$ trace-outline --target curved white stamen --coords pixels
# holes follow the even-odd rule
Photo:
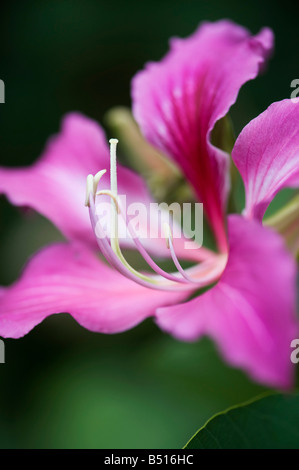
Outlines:
[[[190,290],[210,284],[211,280],[216,280],[219,276],[225,267],[219,266],[218,256],[212,252],[208,262],[213,265],[207,266],[204,262],[201,270],[201,266],[189,268],[187,274],[179,262],[174,249],[172,232],[169,224],[164,223],[163,228],[167,246],[170,250],[172,259],[178,271],[175,273],[168,273],[158,266],[147,252],[141,243],[138,239],[126,216],[123,212],[118,199],[117,186],[117,168],[116,155],[117,139],[110,139],[110,189],[101,190],[97,192],[97,186],[102,176],[107,170],[99,171],[95,176],[91,175],[87,177],[85,205],[89,207],[91,222],[96,235],[99,246],[103,254],[109,263],[120,272],[127,277],[144,286],[156,289],[168,290],[185,289]],[[141,273],[137,271],[128,263],[121,250],[118,235],[118,214],[121,215],[139,252],[147,263],[157,274],[149,273]],[[95,209],[95,196],[108,195],[111,199],[111,224],[110,239],[105,233]],[[99,229],[99,236],[96,229]],[[192,272],[192,276],[188,275]]]
[[[91,194],[95,197],[98,184],[103,175],[105,174],[107,170],[105,169],[100,171],[95,175],[89,174],[87,177],[86,185],[86,189],[85,206],[89,207],[90,205],[89,201],[90,197],[90,193]]]

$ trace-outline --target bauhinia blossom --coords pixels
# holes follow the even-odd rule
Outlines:
[[[273,38],[270,30],[266,28],[253,37],[247,30],[228,21],[215,23],[204,23],[190,38],[172,40],[170,52],[158,63],[151,63],[132,80],[132,95],[134,116],[148,142],[166,155],[178,166],[203,206],[218,245],[217,253],[200,246],[195,250],[184,250],[184,240],[173,239],[169,225],[165,224],[165,238],[140,240],[132,233],[127,245],[136,247],[150,267],[152,272],[138,272],[126,260],[117,237],[118,218],[126,219],[119,202],[119,195],[126,195],[129,202],[142,202],[147,208],[153,200],[141,177],[118,164],[116,173],[116,141],[112,139],[110,156],[104,133],[96,123],[75,112],[65,117],[60,134],[50,141],[42,157],[31,168],[0,169],[0,191],[6,194],[13,204],[30,206],[49,218],[69,240],[47,247],[33,257],[16,283],[0,290],[0,336],[17,338],[27,333],[51,313],[68,312],[84,327],[101,333],[116,333],[132,327],[152,315],[161,328],[181,340],[194,341],[205,335],[212,336],[227,362],[245,370],[256,380],[271,386],[284,388],[292,385],[293,371],[290,359],[290,343],[299,331],[295,308],[295,291],[296,265],[281,236],[261,223],[268,205],[281,188],[299,186],[299,105],[287,100],[275,103],[243,129],[234,146],[232,158],[244,181],[247,204],[242,215],[226,213],[229,188],[229,154],[211,144],[211,133],[217,121],[226,115],[237,97],[240,87],[259,73],[272,49]],[[105,235],[97,209],[105,200],[111,200],[110,237]],[[171,257],[176,269],[173,273],[165,272],[150,256]],[[180,257],[194,261],[192,268],[182,269]],[[96,255],[99,248],[111,266],[104,263]],[[210,288],[200,295],[194,295],[201,287]],[[83,204],[85,195],[87,208]]]

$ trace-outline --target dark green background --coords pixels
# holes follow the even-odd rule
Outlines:
[[[72,110],[79,110],[101,122],[106,111],[114,105],[130,105],[130,80],[147,60],[158,60],[166,52],[169,36],[185,36],[192,33],[200,21],[229,18],[247,27],[254,33],[266,25],[273,28],[276,38],[276,50],[266,73],[243,88],[232,114],[236,131],[271,103],[290,96],[290,81],[299,77],[298,62],[299,41],[298,28],[298,4],[294,2],[252,1],[146,1],[140,2],[115,0],[110,2],[85,0],[27,1],[2,2],[0,16],[0,77],[6,84],[6,103],[0,106],[0,152],[2,165],[28,165],[39,156],[48,137],[57,131],[63,114]],[[208,339],[196,344],[179,343],[160,332],[150,320],[132,331],[114,336],[105,336],[84,331],[67,314],[50,318],[21,340],[6,340],[6,364],[0,364],[0,447],[31,447],[168,448],[182,447],[200,425],[215,412],[254,396],[262,389],[251,382],[242,373],[225,367]],[[37,248],[60,237],[51,224],[39,216],[25,215],[0,198],[0,282],[7,285],[16,278],[26,259]]]

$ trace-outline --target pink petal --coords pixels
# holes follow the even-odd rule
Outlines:
[[[229,216],[229,234],[230,252],[227,266],[219,283],[201,296],[181,305],[157,309],[157,321],[160,327],[182,340],[193,341],[206,334],[212,337],[218,345],[225,359],[235,366],[243,368],[256,380],[268,385],[282,388],[291,386],[293,379],[293,371],[290,359],[290,341],[298,336],[298,323],[295,313],[295,290],[296,268],[294,261],[286,251],[282,240],[278,235],[254,221],[249,221],[239,216]]]
[[[269,108],[248,124],[239,135],[232,153],[232,157],[243,179],[246,193],[246,204],[245,215],[250,218],[255,217],[261,220],[269,204],[279,190],[285,187],[299,187],[299,181],[299,103],[295,103],[289,99],[271,104]]]
[[[228,178],[229,159],[226,153],[214,147],[210,141],[211,132],[216,122],[225,115],[236,99],[240,88],[245,82],[256,77],[272,46],[273,38],[270,29],[264,29],[253,38],[247,30],[228,21],[220,21],[215,23],[203,23],[193,35],[186,39],[175,39],[171,41],[171,50],[160,63],[149,63],[143,71],[139,72],[133,80],[132,89],[134,115],[144,134],[151,143],[174,159],[180,166],[202,202],[212,225],[218,237],[219,245],[226,247],[223,217],[229,185]]]
[[[60,133],[50,139],[42,156],[32,167],[12,169],[8,168],[0,168],[0,192],[6,194],[12,204],[31,207],[48,218],[69,238],[83,241],[94,245],[95,241],[90,226],[88,212],[84,206],[86,179],[88,173],[96,173],[101,169],[109,164],[109,153],[103,131],[96,123],[77,113],[73,113],[66,116],[63,121]]]
[[[48,316],[56,313],[67,312],[73,316],[79,324],[90,330],[103,333],[117,333],[133,327],[148,317],[154,314],[155,309],[159,306],[166,305],[182,300],[189,293],[157,291],[140,286],[110,268],[98,259],[85,247],[78,244],[72,245],[62,243],[51,246],[36,254],[28,264],[20,279],[12,286],[0,289],[0,336],[16,338],[23,336]]]

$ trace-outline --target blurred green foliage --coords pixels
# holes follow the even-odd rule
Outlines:
[[[0,77],[6,84],[6,103],[0,107],[0,152],[2,165],[26,165],[32,163],[40,154],[48,137],[57,131],[63,114],[72,110],[78,110],[101,122],[106,111],[114,105],[130,105],[130,80],[147,60],[159,60],[167,50],[169,36],[186,36],[192,33],[200,21],[229,18],[247,27],[255,33],[264,25],[272,27],[276,36],[276,51],[265,74],[244,87],[232,112],[236,134],[251,119],[263,110],[273,101],[289,97],[291,80],[298,77],[298,28],[295,2],[251,1],[147,0],[143,1],[59,0],[28,1],[15,0],[1,2],[0,29]],[[227,407],[251,398],[262,390],[241,373],[224,365],[210,342],[206,340],[193,344],[180,343],[160,332],[150,320],[129,332],[113,336],[90,333],[79,326],[67,315],[58,315],[48,319],[23,339],[6,341],[6,364],[0,364],[0,447],[53,448],[95,447],[102,448],[179,448],[213,414]],[[41,217],[21,212],[0,198],[0,284],[7,284],[15,280],[27,258],[38,248],[61,237],[51,225]]]

